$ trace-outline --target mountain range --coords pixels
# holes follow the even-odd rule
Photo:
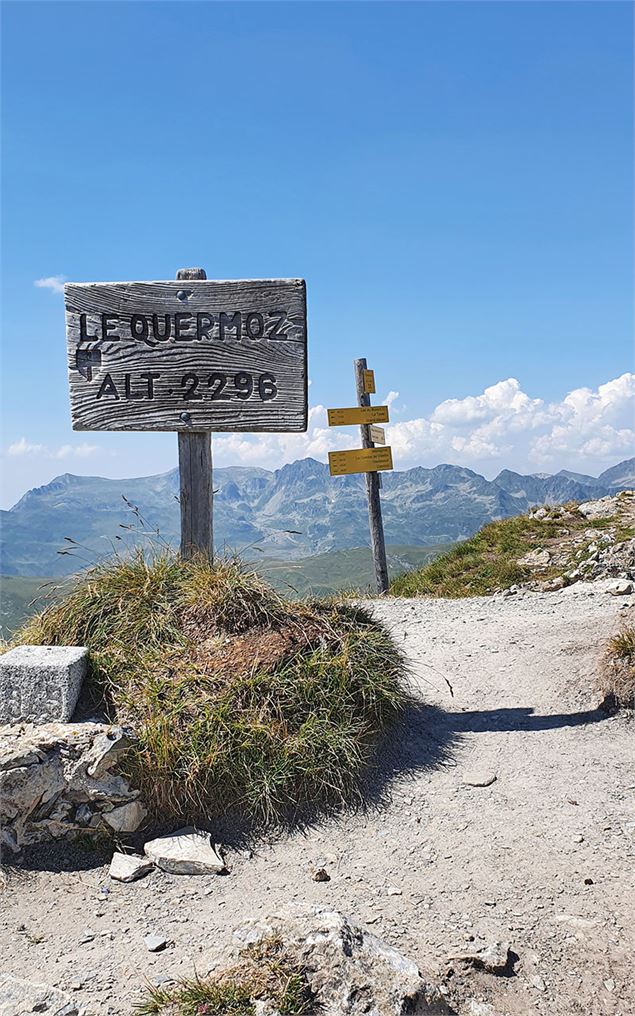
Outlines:
[[[177,544],[179,531],[178,470],[131,479],[111,479],[63,474],[44,486],[29,490],[10,510],[1,512],[0,572],[4,575],[59,576],[71,573],[115,548],[152,539]],[[327,465],[308,457],[273,471],[248,467],[227,467],[214,469],[214,529],[216,549],[238,551],[250,559],[265,554],[278,560],[291,560],[369,544],[364,476],[331,477]],[[382,504],[386,539],[389,544],[419,547],[449,543],[468,537],[490,520],[524,513],[531,505],[584,500],[635,487],[635,457],[615,465],[597,477],[568,472],[522,475],[505,469],[492,481],[465,467],[447,465],[382,473]]]

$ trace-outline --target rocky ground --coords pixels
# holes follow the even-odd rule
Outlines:
[[[517,562],[531,571],[531,578],[523,584],[525,588],[542,591],[554,591],[576,582],[619,577],[613,588],[628,592],[632,591],[635,577],[635,491],[630,490],[577,505],[557,505],[532,509],[528,517],[540,521],[559,521],[557,533],[545,538],[543,546],[528,553]]]
[[[533,1013],[567,1016],[627,1016],[635,1012],[632,958],[635,947],[635,730],[628,716],[603,713],[592,687],[600,644],[624,616],[634,615],[633,596],[610,596],[603,582],[576,584],[557,592],[462,600],[387,600],[374,604],[411,659],[419,705],[411,711],[373,778],[371,807],[247,848],[224,834],[229,875],[185,876],[155,871],[135,883],[118,883],[108,877],[109,856],[73,848],[33,848],[20,865],[10,869],[0,908],[0,971],[57,985],[94,1016],[131,1013],[146,980],[159,983],[213,969],[238,924],[277,912],[299,912],[314,904],[347,913],[416,962],[427,980],[439,984],[456,1011],[474,1016],[523,1016]],[[496,975],[458,957],[497,942],[510,949],[508,966]]]

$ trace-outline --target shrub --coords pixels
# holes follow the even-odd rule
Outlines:
[[[635,627],[625,625],[622,630],[608,640],[605,647],[600,669],[599,689],[603,695],[606,703],[615,707],[635,709]]]
[[[22,643],[86,645],[90,649],[91,679],[118,720],[133,727],[140,742],[127,764],[149,808],[164,820],[179,818],[192,822],[232,811],[257,821],[274,821],[291,809],[342,802],[355,796],[379,735],[404,704],[405,662],[385,629],[363,608],[334,601],[288,602],[233,558],[211,566],[201,561],[183,562],[167,553],[147,561],[140,552],[129,559],[116,559],[86,572],[69,594],[29,620],[16,638]]]

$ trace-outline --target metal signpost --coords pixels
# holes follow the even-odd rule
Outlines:
[[[307,342],[305,282],[297,279],[210,281],[202,268],[179,270],[174,282],[66,283],[65,292],[69,378],[73,430],[178,431],[179,437],[181,524],[181,554],[185,559],[200,554],[212,560],[212,431],[299,432],[307,429]]]
[[[371,541],[377,590],[381,593],[387,592],[389,584],[380,497],[381,476],[378,470],[389,470],[393,468],[391,447],[385,445],[385,431],[374,424],[389,422],[388,406],[370,407],[370,394],[375,392],[374,372],[368,369],[366,359],[354,360],[358,407],[328,409],[328,421],[330,426],[360,424],[362,448],[329,453],[329,466],[331,475],[347,475],[355,473],[365,473],[368,502]],[[376,448],[375,443],[386,446]]]

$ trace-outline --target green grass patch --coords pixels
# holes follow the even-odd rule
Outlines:
[[[486,524],[475,536],[459,544],[418,571],[408,572],[396,578],[391,585],[392,595],[411,597],[425,595],[450,598],[486,595],[524,581],[531,575],[530,570],[518,564],[518,560],[531,550],[544,546],[546,541],[557,536],[564,526],[561,519],[538,520],[525,516],[518,516]]]
[[[289,602],[233,559],[211,566],[166,555],[147,560],[140,554],[103,564],[86,573],[68,594],[28,621],[14,640],[21,643],[85,645],[90,649],[91,679],[119,721],[131,725],[140,740],[126,765],[153,814],[163,820],[206,820],[230,811],[258,822],[274,822],[290,810],[341,803],[355,796],[380,734],[404,706],[406,664],[386,630],[364,609],[334,601]]]
[[[233,967],[205,980],[197,978],[182,981],[166,989],[150,987],[146,999],[136,1009],[140,1016],[245,1016],[256,1016],[256,1002],[264,1002],[272,1010],[283,1016],[316,1016],[321,1011],[309,986],[305,972],[297,959],[288,954],[280,940],[273,936],[248,947],[242,952],[238,963]]]

